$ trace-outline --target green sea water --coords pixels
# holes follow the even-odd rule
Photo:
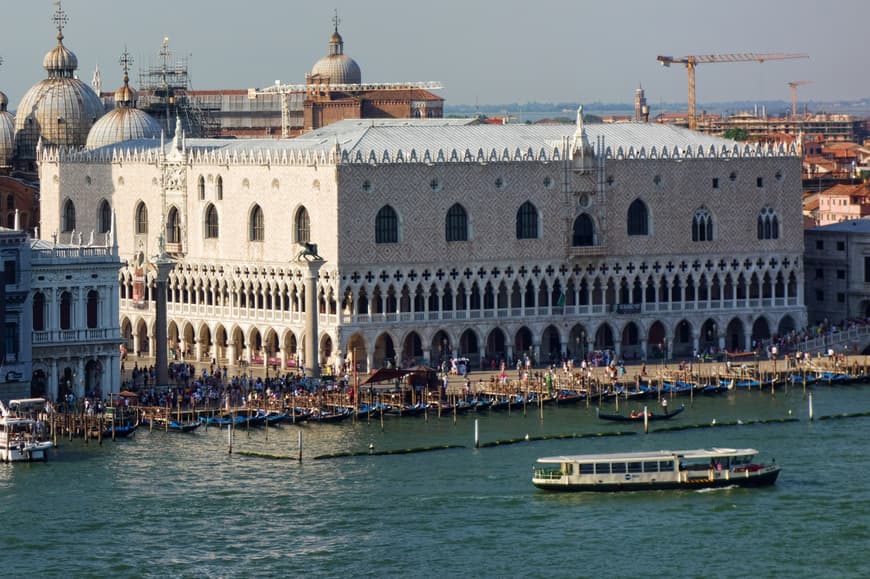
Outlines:
[[[0,465],[0,576],[15,577],[596,577],[670,576],[675,577],[870,577],[870,484],[866,475],[870,417],[818,420],[819,416],[870,411],[870,385],[812,389],[816,421],[808,421],[808,401],[803,391],[747,392],[672,401],[671,408],[685,402],[687,410],[672,421],[654,423],[646,436],[639,425],[600,422],[586,405],[545,409],[542,420],[537,407],[458,417],[409,417],[354,423],[299,425],[236,431],[230,455],[226,430],[212,428],[185,435],[140,429],[132,439],[102,444],[62,441],[47,463]],[[538,490],[530,483],[532,466],[539,455],[703,447],[754,447],[784,468],[776,484],[769,488],[598,494],[556,494]],[[314,456],[341,451],[365,451],[371,445],[377,450],[456,444],[463,448],[416,454],[314,460]],[[475,420],[482,442],[548,434],[627,432],[621,436],[536,441],[474,449]],[[239,450],[295,456],[302,432],[303,461],[242,457]],[[670,426],[713,423],[720,426],[667,432],[655,431]],[[790,417],[797,422],[747,424],[759,420]],[[747,425],[721,426],[738,419]]]

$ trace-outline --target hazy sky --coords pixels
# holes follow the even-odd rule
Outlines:
[[[296,84],[327,51],[334,9],[338,10],[345,51],[360,64],[363,82],[440,81],[446,87],[438,93],[450,104],[499,104],[515,102],[632,102],[635,89],[641,82],[653,110],[659,102],[686,102],[687,76],[683,66],[662,68],[655,56],[747,52],[807,52],[809,60],[698,65],[697,74],[697,103],[733,100],[791,100],[788,81],[813,80],[797,90],[801,101],[870,98],[870,76],[867,72],[867,24],[870,20],[870,3],[866,0],[733,0],[717,3],[701,0],[618,1],[552,0],[445,0],[427,3],[393,0],[315,2],[284,0],[145,0],[65,0],[62,7],[68,16],[64,44],[78,56],[80,79],[90,82],[96,64],[102,72],[104,90],[112,90],[122,83],[118,59],[126,44],[135,61],[130,79],[136,84],[140,65],[154,62],[164,35],[169,37],[171,50],[188,57],[194,89],[264,87],[278,79]],[[3,0],[3,31],[0,35],[0,87],[8,96],[13,110],[29,86],[46,77],[41,59],[55,45],[54,3],[48,0]]]

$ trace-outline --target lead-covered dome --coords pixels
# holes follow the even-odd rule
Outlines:
[[[129,86],[129,78],[125,70],[122,86],[115,93],[115,102],[116,108],[99,119],[90,130],[86,142],[86,148],[92,149],[124,141],[131,140],[159,138],[161,132],[161,128],[158,122],[148,114],[136,108],[136,91]]]
[[[0,92],[0,167],[6,167],[10,166],[14,147],[14,116],[7,111],[8,104],[8,97],[2,92]]]
[[[350,57],[343,53],[343,40],[336,27],[335,31],[330,38],[328,55],[317,61],[311,71],[310,75],[328,79],[329,84],[361,84],[361,73],[359,65]]]
[[[90,87],[73,75],[78,65],[76,56],[63,45],[62,23],[66,22],[65,15],[59,13],[57,45],[47,53],[43,62],[49,77],[30,88],[20,102],[15,120],[14,152],[16,166],[25,170],[35,170],[36,147],[40,138],[45,145],[81,147],[85,145],[88,133],[94,123],[105,111],[99,98]]]

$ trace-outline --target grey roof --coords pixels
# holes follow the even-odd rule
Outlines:
[[[565,137],[572,138],[577,130],[575,124],[509,124],[499,125],[481,124],[477,118],[446,119],[352,119],[340,121],[291,139],[185,139],[185,145],[189,150],[212,151],[226,153],[254,151],[329,151],[337,145],[352,157],[359,153],[366,157],[372,152],[379,156],[385,151],[417,151],[418,155],[424,151],[479,151],[552,150],[560,145]],[[650,151],[654,147],[658,150],[679,148],[730,149],[736,146],[743,148],[746,144],[669,125],[650,123],[616,123],[612,124],[584,124],[587,138],[593,146],[599,136],[605,137],[604,145],[615,151],[620,148]],[[111,146],[119,150],[156,148],[154,141],[131,140]],[[166,141],[167,150],[172,145]]]
[[[807,231],[822,232],[858,233],[870,233],[870,219],[866,218],[860,219],[850,220],[822,226],[811,228]]]

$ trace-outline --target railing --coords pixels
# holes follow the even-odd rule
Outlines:
[[[59,343],[65,343],[88,342],[118,338],[120,335],[118,329],[100,328],[85,328],[87,329],[33,331],[32,336],[33,343],[41,345]]]

